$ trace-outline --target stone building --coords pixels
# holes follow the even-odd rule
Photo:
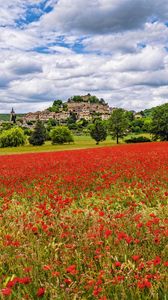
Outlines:
[[[70,99],[66,102],[67,106],[67,111],[64,111],[62,107],[60,108],[59,112],[52,112],[49,110],[40,111],[33,113],[28,113],[23,119],[24,123],[26,123],[32,121],[37,121],[38,119],[42,121],[48,121],[49,119],[53,119],[58,120],[61,124],[61,121],[65,122],[69,116],[73,113],[77,116],[77,120],[83,119],[90,120],[96,114],[100,115],[100,116],[103,120],[107,120],[110,116],[111,112],[111,109],[108,104],[104,103],[90,103],[89,99],[90,95],[89,93],[88,95],[84,96],[82,96],[82,101],[78,102],[74,101]]]

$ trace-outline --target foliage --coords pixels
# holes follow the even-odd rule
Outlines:
[[[114,110],[113,111],[109,120],[109,131],[112,138],[116,138],[117,144],[119,143],[119,138],[121,138],[125,135],[126,135],[129,123],[128,120],[126,113],[123,109],[119,108],[118,108]]]
[[[63,103],[63,111],[68,111],[68,107],[67,103]]]
[[[35,125],[34,131],[32,133],[29,139],[29,143],[34,146],[40,145],[39,146],[44,144],[46,137],[46,130],[43,123],[41,122],[43,121],[38,120]]]
[[[46,127],[48,131],[49,131],[54,127],[58,125],[58,120],[54,119],[49,119],[47,123],[47,126]]]
[[[87,122],[89,121],[83,118],[79,119],[81,120],[78,120],[76,124],[77,124],[78,128],[86,128],[87,127],[89,122]]]
[[[151,118],[146,117],[145,119],[144,117],[144,123],[142,129],[143,132],[149,132],[150,134],[151,122],[152,122]]]
[[[69,127],[63,126],[58,126],[56,127],[51,131],[50,135],[52,142],[52,144],[61,144],[74,142],[74,139],[71,132],[68,128]]]
[[[141,143],[146,142],[150,142],[152,141],[148,138],[143,136],[138,136],[140,137],[132,137],[128,139],[125,139],[125,142],[128,143]]]
[[[152,116],[151,128],[151,132],[153,135],[153,139],[155,140],[159,139],[162,141],[168,141],[168,103],[161,105],[156,107],[153,111]]]
[[[155,107],[152,108],[148,109],[145,109],[143,112],[144,117],[151,118],[153,113],[155,109]]]
[[[58,113],[60,111],[60,107],[61,109],[63,107],[63,103],[62,100],[56,100],[54,101],[52,106],[48,108],[49,111]]]
[[[1,131],[5,130],[9,130],[9,129],[13,128],[13,124],[10,122],[3,122],[1,125]]]
[[[89,99],[90,103],[95,104],[99,104],[100,102],[99,98],[98,98],[95,96],[90,96]]]
[[[99,99],[98,97],[90,95],[91,94],[86,95],[88,96],[88,101],[93,104],[103,104],[104,106],[105,102],[103,98]],[[75,95],[77,96],[74,96],[70,99],[74,102],[84,102],[83,97],[79,95]]]
[[[35,121],[27,121],[27,125],[31,126],[35,124],[37,122]]]
[[[125,114],[126,116],[130,122],[134,121],[134,113],[131,111],[126,111]]]
[[[77,117],[76,113],[72,112],[70,112],[70,116],[71,117],[67,118],[67,127],[69,124],[73,124],[76,123],[77,119]]]
[[[26,138],[24,134],[24,131],[20,128],[16,127],[8,130],[3,131],[0,135],[0,146],[1,148],[10,147],[15,147],[20,146],[25,144]]]
[[[168,265],[167,256],[167,215],[168,183],[167,178],[168,154],[168,143],[151,143],[140,145],[125,145],[114,147],[47,153],[27,154],[11,156],[0,156],[1,173],[0,192],[1,214],[0,223],[1,227],[0,234],[1,264],[0,299],[20,300],[32,299],[87,300],[146,300],[167,299],[167,269]]]
[[[107,134],[107,129],[103,123],[102,121],[97,119],[90,127],[90,135],[96,142],[96,144],[99,144],[99,142],[106,140]]]
[[[80,95],[76,95],[74,96],[70,99],[74,102],[83,102],[83,100],[81,96]]]
[[[26,127],[22,127],[23,130],[25,135],[30,136],[31,136],[32,132],[32,130],[31,129]]]
[[[53,106],[56,106],[61,107],[63,104],[62,100],[56,100],[53,102]]]
[[[144,123],[144,119],[136,119],[132,121],[131,124],[131,131],[134,132],[139,133],[137,132],[142,132],[143,130]]]

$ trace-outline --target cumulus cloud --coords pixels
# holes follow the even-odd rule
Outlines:
[[[59,0],[53,11],[42,18],[41,23],[42,26],[48,29],[60,30],[68,32],[70,31],[75,32],[80,32],[86,34],[90,33],[94,34],[119,32],[128,30],[137,29],[143,27],[146,22],[151,18],[155,16],[162,20],[166,19],[168,15],[168,4],[166,0],[147,0],[119,0],[121,1],[115,0],[84,0]]]
[[[0,25],[3,26],[11,25],[15,25],[15,21],[21,18],[23,20],[24,20],[26,12],[28,8],[28,7],[32,7],[33,5],[38,6],[44,1],[42,0],[38,1],[38,2],[35,0],[15,0],[13,1],[9,0],[5,0],[7,1],[0,0]]]
[[[91,93],[104,98],[113,107],[117,106],[131,109],[139,110],[166,102],[168,95],[168,28],[166,24],[168,17],[168,0],[91,0],[40,0],[8,0],[4,2],[0,0],[0,66],[1,70],[0,81],[0,112],[9,112],[13,105],[18,112],[34,111],[48,107],[57,97],[65,100],[73,95]]]
[[[83,42],[86,49],[93,52],[101,50],[101,53],[114,55],[113,54],[117,53],[115,52],[123,54],[132,53],[139,51],[142,47],[147,45],[155,47],[159,46],[163,47],[168,44],[168,28],[165,24],[158,22],[153,23],[146,23],[143,29],[133,30],[126,32],[121,32],[115,33],[111,35],[95,35],[90,37],[86,37]]]

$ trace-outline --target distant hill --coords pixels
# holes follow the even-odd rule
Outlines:
[[[0,121],[10,121],[10,114],[0,114]],[[17,119],[22,117],[26,114],[17,114]]]

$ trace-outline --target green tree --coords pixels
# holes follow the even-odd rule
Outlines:
[[[70,126],[76,124],[77,118],[76,113],[72,112],[70,112],[70,115],[67,119],[67,125],[69,129],[72,129],[73,126]],[[75,128],[77,128],[76,125]]]
[[[90,103],[94,104],[98,103],[96,104],[100,103],[99,99],[95,96],[90,96],[89,99]]]
[[[145,132],[150,132],[151,124],[152,121],[151,118],[144,118],[144,124],[142,128],[142,131]]]
[[[131,127],[131,131],[134,132],[139,133],[137,132],[142,132],[143,130],[144,123],[144,119],[140,118],[142,119],[136,119],[132,121],[130,127]]]
[[[3,131],[0,135],[0,146],[1,148],[8,147],[15,147],[19,146],[24,145],[26,140],[26,136],[24,135],[24,131],[20,128],[19,127],[15,127],[8,130]]]
[[[75,102],[82,102],[83,100],[83,98],[81,96],[77,95],[74,96],[70,99]]]
[[[34,131],[32,133],[29,139],[29,143],[33,145],[34,146],[39,146],[44,144],[46,137],[46,130],[43,123],[41,122],[43,121],[38,120],[35,125]]]
[[[53,106],[57,106],[61,107],[63,104],[62,100],[56,100],[53,102]]]
[[[58,113],[59,112],[61,107],[63,107],[63,103],[62,100],[56,100],[54,101],[52,106],[48,108],[49,111]]]
[[[126,111],[126,115],[129,121],[132,122],[134,119],[134,115],[133,111]]]
[[[13,124],[8,122],[5,122],[1,124],[2,130],[3,131],[4,130],[8,130],[12,128],[13,128],[14,125]]]
[[[128,128],[129,123],[128,120],[126,113],[122,108],[116,108],[112,113],[110,118],[109,119],[109,131],[112,138],[116,138],[117,145],[119,142],[119,138],[121,138],[125,135]]]
[[[97,145],[99,144],[99,142],[106,140],[107,134],[107,129],[103,122],[100,120],[96,119],[94,123],[90,125],[90,136],[95,140]]]
[[[67,143],[74,142],[74,139],[71,132],[68,128],[69,127],[63,126],[59,126],[55,127],[51,132],[50,135],[52,142],[52,144],[62,144]]]
[[[153,133],[153,139],[156,140],[160,139],[162,141],[168,141],[168,103],[158,106],[153,110],[152,115],[151,130],[152,135]]]

